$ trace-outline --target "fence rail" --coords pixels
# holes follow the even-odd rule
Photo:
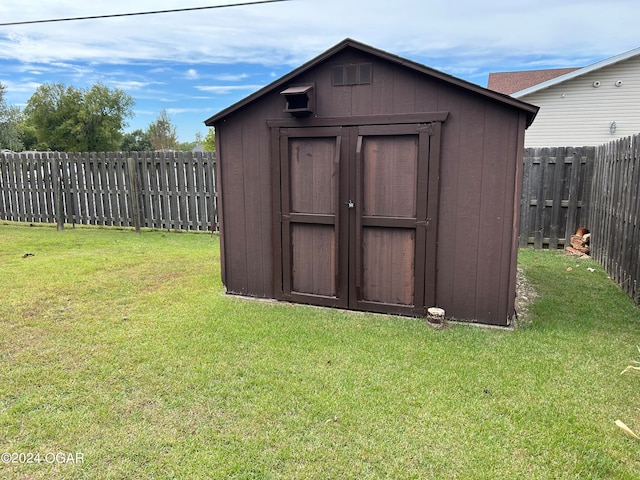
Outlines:
[[[154,152],[79,153],[43,152],[32,154],[0,154],[0,219],[16,221],[57,223],[60,227],[63,223],[156,228],[171,230],[218,230],[215,171],[215,157],[214,153]]]

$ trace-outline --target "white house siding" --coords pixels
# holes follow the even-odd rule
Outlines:
[[[525,134],[525,147],[572,146],[576,147],[602,144],[618,138],[640,133],[640,55],[583,75],[519,98],[524,101],[541,107],[536,118]],[[615,121],[616,125],[616,133],[610,133],[610,124]],[[600,82],[599,88],[593,87],[596,81]],[[622,82],[621,86],[615,86],[618,81]]]

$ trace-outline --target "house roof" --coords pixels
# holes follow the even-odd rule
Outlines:
[[[514,92],[510,95],[515,98],[519,98],[544,89],[586,74],[634,57],[640,54],[640,47],[609,58],[595,63],[589,66],[581,68],[545,81],[529,87]]]
[[[527,119],[526,123],[527,127],[532,123],[539,109],[535,106],[498,92],[493,91],[426,66],[347,38],[328,50],[285,75],[245,98],[212,116],[203,123],[208,126],[214,126],[214,124],[273,90],[280,88],[292,79],[315,66],[325,61],[329,58],[348,48],[352,48],[378,57],[448,83],[491,99],[521,110],[525,112]]]
[[[556,69],[535,70],[508,72],[494,72],[489,74],[488,81],[488,89],[509,95],[522,90],[571,72],[579,69],[577,68],[558,68]]]

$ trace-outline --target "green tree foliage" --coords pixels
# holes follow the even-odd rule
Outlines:
[[[208,132],[204,139],[203,145],[205,151],[216,151],[215,135],[215,131],[214,128],[209,128]]]
[[[148,128],[148,130],[152,147],[156,150],[178,150],[178,140],[175,126],[172,123],[166,111],[167,110],[162,110],[155,122],[151,123]]]
[[[201,132],[196,132],[194,141],[188,142],[180,142],[178,146],[179,150],[186,152],[203,151],[203,138]]]
[[[89,89],[77,89],[72,86],[66,87],[61,83],[41,85],[27,102],[25,113],[28,124],[34,127],[39,144],[44,145],[53,150],[68,151],[111,151],[119,149],[122,139],[122,130],[126,125],[125,119],[133,115],[134,99],[118,88],[112,90],[99,83],[94,85]]]
[[[18,124],[19,133],[19,137],[22,144],[22,148],[26,150],[45,150],[47,149],[46,145],[39,149],[37,134],[35,128],[24,120],[24,115],[22,115],[22,121]]]
[[[121,151],[149,151],[154,150],[152,146],[149,132],[141,129],[137,129],[129,133],[124,134],[121,146]]]
[[[195,142],[180,142],[177,147],[177,150],[185,152],[192,152],[197,145],[197,143]]]
[[[18,107],[7,105],[5,98],[6,89],[6,85],[0,83],[0,148],[17,151],[18,150],[22,150],[23,146],[20,136],[20,130],[19,125],[22,113]]]

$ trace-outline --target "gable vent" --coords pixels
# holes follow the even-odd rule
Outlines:
[[[372,83],[372,63],[360,63],[358,64],[337,64],[332,66],[332,86],[338,86],[363,85]]]

